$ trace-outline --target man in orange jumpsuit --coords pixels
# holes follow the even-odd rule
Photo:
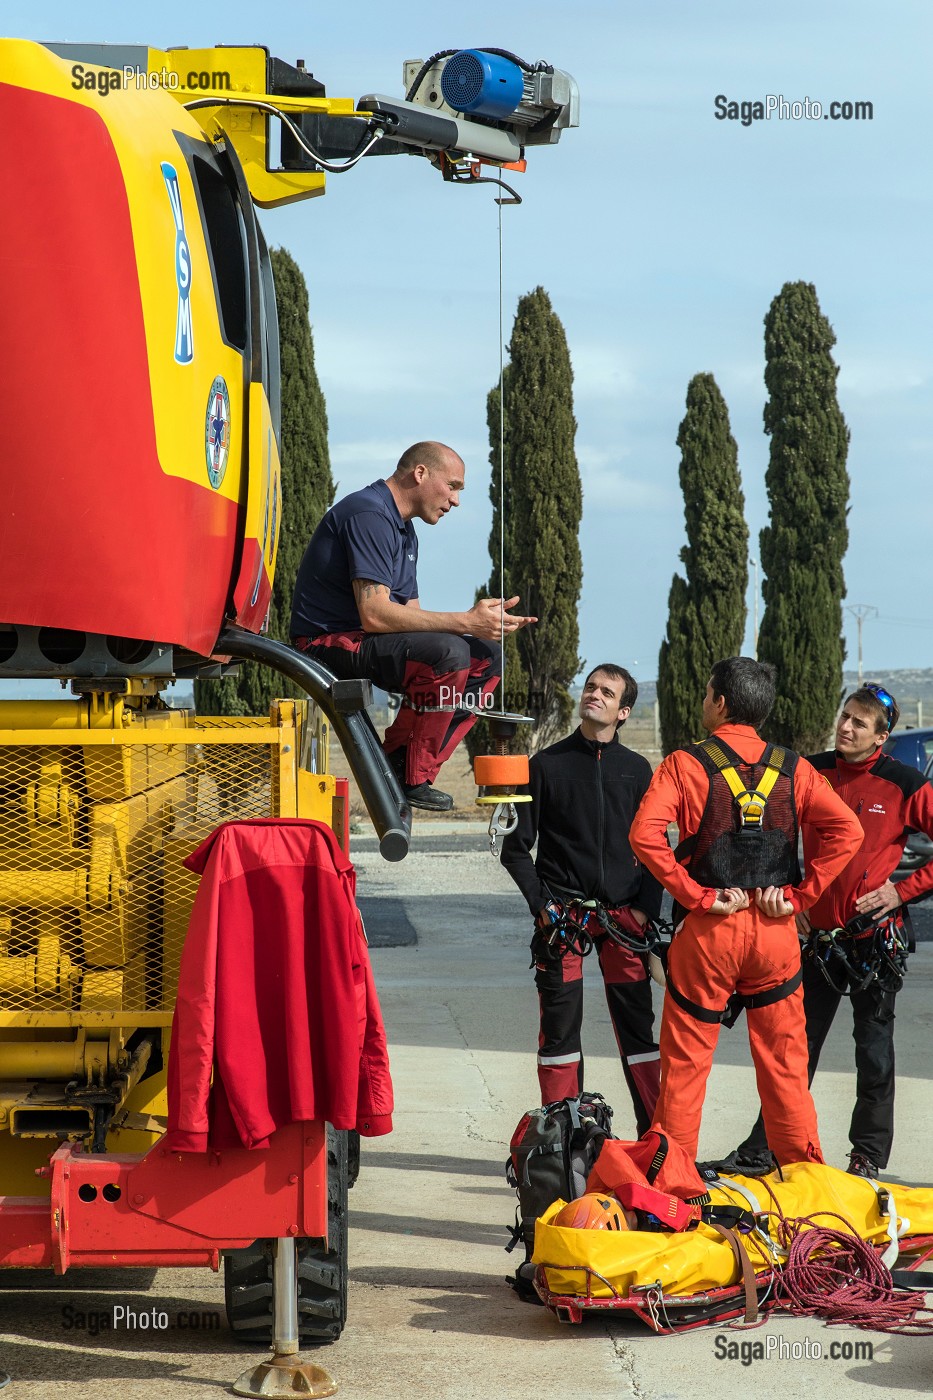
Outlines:
[[[775,691],[774,667],[740,656],[715,663],[703,702],[703,723],[710,739],[669,755],[655,773],[630,831],[631,847],[674,897],[676,930],[668,957],[668,984],[660,1033],[661,1089],[654,1120],[695,1159],[706,1083],[721,1025],[737,992],[748,1014],[749,1040],[769,1143],[779,1163],[822,1159],[814,1105],[808,1087],[806,1034],[795,914],[810,907],[853,856],[864,836],[856,817],[804,758],[764,743],[757,732],[772,709]],[[803,823],[815,834],[806,879],[801,879],[796,855],[799,826]],[[681,844],[673,852],[666,837],[669,824],[676,823]]]

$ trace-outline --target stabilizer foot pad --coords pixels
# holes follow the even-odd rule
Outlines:
[[[299,1355],[277,1355],[241,1375],[232,1387],[234,1393],[243,1396],[267,1397],[271,1400],[286,1400],[293,1396],[326,1397],[336,1393],[338,1386],[327,1370],[313,1363],[302,1361]]]

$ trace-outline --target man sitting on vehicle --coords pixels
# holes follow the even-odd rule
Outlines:
[[[367,678],[390,693],[403,693],[403,705],[384,737],[384,747],[411,805],[433,811],[450,810],[454,798],[432,787],[435,775],[472,726],[500,680],[502,664],[499,638],[538,620],[508,613],[520,599],[481,599],[463,612],[431,612],[421,609],[417,581],[418,544],[413,519],[433,525],[458,504],[466,467],[457,453],[438,442],[420,442],[403,453],[393,475],[349,495],[329,509],[312,536],[298,570],[290,626],[293,646],[316,655],[339,678]]]

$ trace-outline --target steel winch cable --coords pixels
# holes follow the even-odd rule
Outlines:
[[[498,261],[499,411],[499,556],[500,626],[500,642],[503,660],[503,687],[505,672],[505,582],[504,569],[505,547],[505,472],[504,449],[506,412],[504,390],[504,275],[502,205],[520,205],[522,200],[515,190],[499,177],[477,175],[474,170],[479,167],[454,161],[455,171],[450,177],[453,183],[464,185],[493,183],[506,193],[495,198],[497,207]],[[434,60],[429,60],[427,66]]]
[[[469,180],[461,183],[493,183],[505,191],[505,195],[496,197],[497,216],[498,270],[499,407],[499,579],[500,603],[500,643],[503,661],[503,686],[505,674],[505,630],[504,626],[506,586],[504,569],[505,547],[505,471],[504,448],[506,409],[504,391],[504,275],[502,205],[519,205],[522,201],[520,196],[507,184],[499,178],[472,175]]]
[[[505,680],[505,632],[504,627],[505,605],[504,544],[505,499],[504,490],[505,471],[504,450],[504,434],[505,412],[504,385],[503,253],[502,230],[502,200],[497,198],[498,230],[498,316],[499,338],[499,451],[500,499],[499,503],[500,527],[499,589],[500,593],[500,640],[503,674],[503,687]]]

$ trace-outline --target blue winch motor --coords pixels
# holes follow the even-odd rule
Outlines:
[[[524,93],[524,76],[520,67],[511,60],[480,50],[471,49],[458,52],[446,62],[441,78],[441,90],[444,101],[457,112],[501,120],[510,116],[521,103]]]

